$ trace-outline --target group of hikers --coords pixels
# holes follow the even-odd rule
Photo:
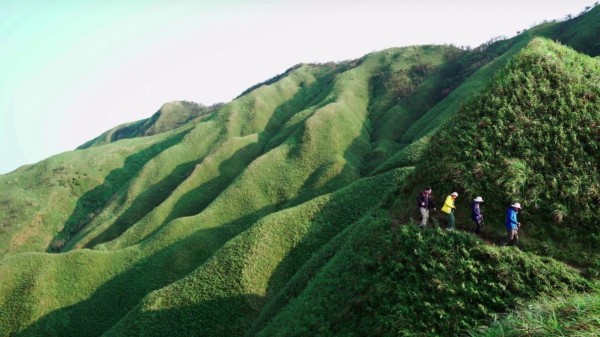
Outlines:
[[[517,214],[522,208],[519,202],[514,202],[507,210],[505,223],[508,237],[499,244],[504,245],[516,245],[518,241],[518,231],[522,224],[518,221]],[[431,187],[427,187],[424,191],[418,194],[417,199],[417,205],[421,215],[421,220],[420,227],[425,228],[428,222],[430,210],[436,211],[435,204],[432,195],[432,191]],[[446,231],[453,231],[455,228],[455,218],[454,213],[456,208],[455,201],[458,196],[458,192],[453,192],[446,197],[444,204],[441,209],[442,212],[447,214],[447,222]],[[475,225],[474,233],[480,234],[484,223],[481,205],[484,201],[481,196],[477,196],[471,203],[471,218]]]

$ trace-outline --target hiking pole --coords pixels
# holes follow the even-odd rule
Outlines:
[[[481,236],[487,240],[488,240],[487,234],[485,230],[484,222],[483,218],[480,223],[480,228],[479,230],[481,234]]]
[[[520,234],[522,233],[521,230],[522,225],[523,227],[522,223],[519,222],[518,225],[517,230],[518,228],[517,235],[517,241],[519,241],[520,240],[519,235]]]

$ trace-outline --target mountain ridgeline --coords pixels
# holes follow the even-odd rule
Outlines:
[[[207,115],[218,108],[220,104],[209,107],[197,103],[185,101],[177,101],[164,104],[155,114],[153,114],[150,118],[120,125],[104,133],[98,137],[78,147],[78,149],[85,149],[94,146],[102,145],[122,139],[149,136],[172,130],[198,119],[203,116]]]
[[[374,52],[357,60],[324,64],[302,64],[249,89],[231,102],[210,107],[188,102],[169,102],[149,119],[118,126],[78,148],[0,177],[0,336],[424,336],[593,335],[600,329],[599,254],[600,175],[600,6],[571,20],[540,25],[509,39],[502,39],[468,51],[451,46],[414,46]],[[414,197],[426,185],[432,185],[439,204],[449,192],[458,191],[456,232],[417,228]],[[492,245],[503,236],[503,212],[513,200],[524,204],[521,249]],[[468,204],[476,195],[483,195],[486,224],[483,239],[470,233]],[[432,223],[445,221],[434,215]]]

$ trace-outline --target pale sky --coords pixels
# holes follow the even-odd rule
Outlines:
[[[74,148],[119,124],[149,117],[165,102],[185,100],[206,104],[229,101],[251,86],[277,75],[297,63],[339,61],[358,58],[368,53],[386,48],[426,44],[451,44],[475,47],[495,36],[512,37],[519,31],[547,19],[562,19],[568,14],[578,14],[595,0],[520,0],[489,1],[485,0],[425,0],[415,1],[393,0],[290,0],[286,1],[170,0],[0,0],[0,174]]]

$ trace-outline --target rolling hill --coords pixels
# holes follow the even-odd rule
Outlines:
[[[218,108],[219,104],[209,107],[192,102],[184,101],[176,101],[174,102],[166,103],[154,114],[150,118],[117,126],[110,130],[78,147],[78,149],[84,149],[113,142],[122,139],[149,136],[169,131],[177,128],[201,117],[209,114]]]
[[[531,316],[532,304],[549,303],[537,311],[540,318],[556,308],[565,327],[538,320],[545,332],[590,335],[597,331],[600,266],[598,224],[600,197],[600,59],[600,7],[568,21],[545,23],[509,39],[493,40],[471,51],[449,46],[414,46],[374,52],[354,61],[322,64],[300,64],[248,90],[230,103],[209,107],[187,102],[167,103],[149,119],[116,127],[78,148],[0,177],[0,336],[452,336],[462,334],[498,336],[500,331],[524,332],[514,317]],[[483,240],[469,233],[416,228],[413,196],[426,185],[433,185],[438,203],[450,192],[458,190],[458,227],[469,231],[468,201],[477,195],[485,196],[486,234]],[[521,250],[491,245],[503,232],[503,210],[515,200],[524,204]],[[592,308],[570,315],[571,303]],[[497,315],[510,313],[505,319],[492,324]]]

